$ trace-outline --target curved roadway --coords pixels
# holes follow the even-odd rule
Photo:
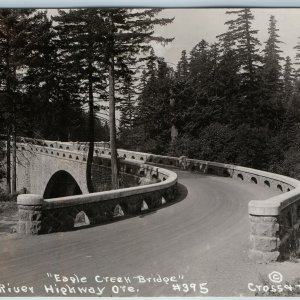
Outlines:
[[[209,290],[208,296],[252,295],[247,288],[248,282],[258,282],[260,269],[249,261],[247,254],[249,246],[249,226],[247,210],[248,200],[266,198],[276,193],[262,187],[242,183],[226,178],[208,176],[182,171],[177,171],[179,178],[181,199],[175,204],[141,216],[127,219],[117,222],[70,232],[22,238],[17,236],[1,241],[0,252],[0,284],[21,285],[34,286],[35,295],[48,295],[44,292],[43,284],[50,284],[50,280],[45,273],[85,276],[89,279],[87,286],[98,286],[94,282],[94,275],[109,276],[135,276],[140,275],[149,276],[157,274],[164,276],[180,276],[180,283],[206,283]],[[104,296],[202,296],[197,287],[197,292],[172,291],[171,284],[154,283],[137,285],[134,278],[131,285],[139,289],[136,293],[115,294],[111,293],[111,284],[106,285]],[[9,294],[0,294],[0,296],[9,296]]]

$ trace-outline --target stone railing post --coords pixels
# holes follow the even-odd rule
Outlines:
[[[17,201],[19,214],[18,229],[18,233],[22,234],[31,235],[36,235],[40,233],[42,228],[42,210],[44,201],[42,195],[28,194],[22,194],[18,196]]]
[[[185,170],[186,169],[187,169],[188,164],[187,157],[185,156],[180,156],[178,160],[179,160],[179,167]]]
[[[277,261],[280,255],[279,248],[280,244],[279,233],[279,221],[277,216],[266,216],[250,215],[250,234],[251,248],[249,252],[249,257],[256,262],[261,263],[267,263]]]

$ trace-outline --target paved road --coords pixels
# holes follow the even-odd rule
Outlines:
[[[263,267],[252,264],[248,259],[247,254],[249,234],[247,208],[248,201],[252,199],[264,199],[275,193],[264,188],[231,180],[226,178],[199,175],[178,170],[181,195],[181,201],[152,213],[104,225],[66,233],[59,233],[35,237],[7,239],[0,242],[0,283],[12,286],[33,286],[35,295],[53,295],[45,293],[44,284],[55,283],[53,279],[47,277],[46,273],[68,275],[87,276],[88,283],[77,285],[98,287],[104,284],[95,283],[94,276],[130,276],[131,282],[124,285],[134,287],[140,291],[114,294],[111,290],[114,283],[105,285],[104,296],[129,296],[197,296],[202,295],[198,284],[207,282],[208,296],[250,295],[247,289],[248,282],[257,282]],[[176,276],[180,283],[197,283],[197,291],[193,293],[193,288],[189,288],[189,292],[172,291],[172,284],[155,283],[137,284],[138,279],[132,276],[158,276],[167,277]],[[58,288],[65,284],[56,282]],[[0,296],[8,296],[11,294],[1,294],[0,284]],[[31,295],[30,292],[19,295]],[[55,292],[55,296],[62,295]]]

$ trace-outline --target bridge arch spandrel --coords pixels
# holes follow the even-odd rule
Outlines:
[[[53,175],[60,171],[63,171],[69,174],[73,177],[82,193],[84,194],[88,193],[85,175],[86,173],[86,163],[82,161],[63,158],[58,158],[58,157],[35,151],[31,153],[27,153],[26,164],[22,163],[25,159],[21,157],[21,162],[18,167],[22,173],[26,173],[28,179],[26,185],[22,179],[21,180],[22,174],[18,183],[18,189],[22,189],[24,187],[31,193],[43,195],[47,186]]]

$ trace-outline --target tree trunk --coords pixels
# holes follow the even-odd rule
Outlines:
[[[16,178],[17,180],[16,166],[17,162],[16,145],[16,130],[15,119],[14,122],[12,132],[12,139],[13,137],[12,146],[12,178],[11,193],[14,194],[16,193],[17,189]]]
[[[251,38],[249,30],[249,17],[246,10],[245,14],[246,24],[246,39],[248,55],[248,66],[250,78],[249,77],[251,84],[253,81],[253,64],[251,54]]]
[[[111,54],[109,60],[109,114],[110,136],[111,159],[112,184],[112,188],[114,189],[118,189],[119,185],[118,180],[118,167],[116,141],[116,135],[115,114],[115,98],[114,65],[114,56],[115,55]]]
[[[171,143],[173,143],[177,137],[178,135],[178,131],[174,123],[175,123],[175,112],[174,114],[175,106],[175,98],[174,98],[172,90],[171,89],[170,105],[171,119]]]
[[[10,130],[8,130],[7,140],[6,144],[6,163],[7,167],[6,172],[6,190],[7,194],[11,194],[11,146],[10,141],[11,143],[10,134]]]
[[[90,62],[89,64],[89,140],[88,155],[86,167],[86,176],[87,186],[89,193],[90,193],[94,192],[94,186],[92,180],[92,167],[94,152],[94,103],[93,94],[92,73],[92,67]]]

